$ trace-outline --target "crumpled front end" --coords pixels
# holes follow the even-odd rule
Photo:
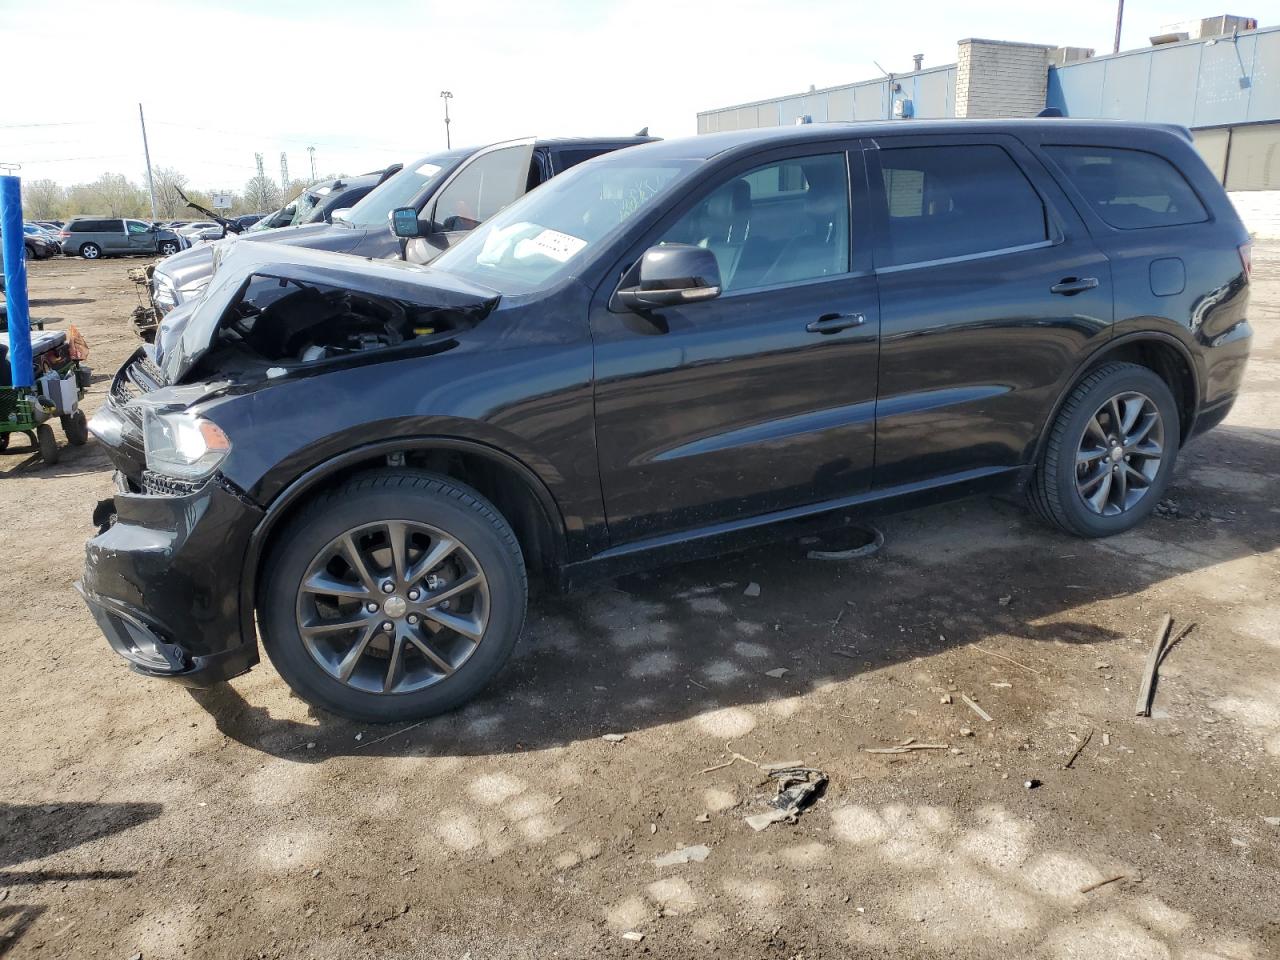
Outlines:
[[[259,661],[255,635],[245,635],[239,603],[240,562],[263,512],[219,476],[185,487],[173,483],[165,494],[152,485],[143,493],[122,474],[117,474],[117,496],[100,504],[94,518],[102,524],[101,532],[87,543],[84,576],[77,586],[112,648],[142,674],[175,678],[198,686],[242,674]]]

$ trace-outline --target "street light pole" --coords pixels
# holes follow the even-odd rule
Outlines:
[[[451,149],[450,121],[449,110],[449,100],[453,98],[453,94],[448,89],[440,92],[440,96],[444,102],[444,121],[446,133],[446,145],[447,149]]]
[[[146,130],[142,104],[138,103],[144,151],[152,218],[153,223],[158,219],[157,206]]]

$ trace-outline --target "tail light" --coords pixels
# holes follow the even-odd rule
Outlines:
[[[1252,268],[1252,258],[1251,256],[1252,244],[1248,242],[1239,246],[1238,250],[1244,274],[1247,282],[1251,278]]]
[[[57,235],[58,239],[63,240],[69,239],[71,235],[69,231],[64,229],[59,231]]]

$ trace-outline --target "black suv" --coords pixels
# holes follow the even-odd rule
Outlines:
[[[243,672],[258,660],[255,615],[272,662],[300,696],[339,715],[380,721],[424,716],[464,702],[500,669],[521,630],[530,573],[556,586],[805,532],[867,511],[1016,487],[1049,524],[1087,538],[1115,534],[1137,525],[1161,499],[1180,446],[1227,415],[1240,384],[1250,344],[1248,236],[1221,187],[1180,128],[1060,119],[809,125],[647,144],[587,161],[495,215],[427,268],[264,244],[225,247],[210,287],[173,343],[140,350],[121,370],[91,427],[118,468],[118,495],[98,508],[102,532],[89,542],[82,591],[113,647],[143,673],[206,683]],[[416,210],[394,216],[412,234]]]

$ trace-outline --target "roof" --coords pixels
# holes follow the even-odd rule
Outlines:
[[[1001,119],[972,119],[833,121],[799,125],[737,130],[654,142],[631,148],[626,154],[631,160],[641,155],[651,158],[692,159],[710,159],[727,153],[748,152],[753,148],[772,145],[782,146],[788,143],[833,141],[861,137],[871,138],[892,135],[921,135],[955,133],[1004,133],[1016,131],[1061,131],[1068,128],[1078,133],[1091,130],[1113,133],[1118,129],[1176,132],[1182,128],[1165,124],[1140,123],[1118,120],[1081,120],[1065,118],[1005,118]]]

